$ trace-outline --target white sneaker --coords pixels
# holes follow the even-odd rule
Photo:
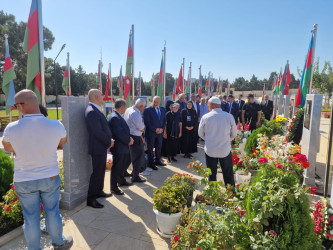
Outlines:
[[[144,176],[149,176],[151,173],[147,168],[145,171],[140,174]]]
[[[148,167],[147,166],[146,171],[152,172],[154,170],[152,168]]]

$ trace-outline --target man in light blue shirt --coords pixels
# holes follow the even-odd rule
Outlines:
[[[223,177],[225,185],[229,184],[233,187],[235,185],[233,173],[233,167],[231,149],[231,140],[235,138],[237,134],[237,129],[235,121],[232,115],[226,112],[222,111],[221,106],[221,100],[217,97],[211,97],[208,102],[208,107],[210,112],[204,115],[201,119],[198,132],[200,137],[205,140],[205,144],[204,148],[206,159],[206,163],[207,167],[211,169],[212,173],[209,177],[209,181],[216,181],[217,167],[218,160],[219,161],[222,169]]]
[[[146,102],[142,99],[138,99],[135,103],[135,105],[129,108],[125,111],[124,118],[130,130],[130,136],[133,138],[134,142],[130,147],[129,145],[131,159],[133,166],[132,177],[131,182],[137,182],[141,183],[146,181],[145,179],[141,179],[139,175],[141,171],[145,171],[146,165],[144,150],[144,142],[142,136],[145,126],[141,115],[144,110]],[[149,175],[146,170],[143,175]]]
[[[200,111],[200,115],[198,119],[199,123],[200,121],[204,114],[205,115],[208,111],[208,106],[207,106],[205,98],[201,98],[201,101],[199,105]]]

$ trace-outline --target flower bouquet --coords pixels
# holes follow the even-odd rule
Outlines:
[[[328,249],[333,246],[333,210],[330,204],[328,199],[323,198],[315,204],[315,210],[312,215],[313,215],[313,218],[315,226],[314,231],[315,229],[315,234],[319,239],[323,241],[323,245]]]

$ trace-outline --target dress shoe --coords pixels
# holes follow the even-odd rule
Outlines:
[[[111,193],[115,194],[116,195],[124,195],[124,191],[123,193],[120,189],[111,189]]]
[[[169,155],[168,157],[168,163],[171,163],[172,161],[171,157]]]
[[[124,177],[131,177],[133,175],[131,174],[126,171],[124,175]]]
[[[123,183],[118,184],[119,188],[121,186],[132,186],[133,184],[133,183],[125,181],[121,182]]]
[[[177,159],[175,157],[171,157],[171,159],[172,161],[177,162]]]
[[[138,175],[136,178],[132,179],[132,183],[137,182],[138,183],[142,183],[147,181],[145,179],[141,179]]]
[[[101,193],[96,197],[99,198],[107,198],[112,196],[112,194],[110,193],[106,194],[108,193],[103,192]]]
[[[160,166],[165,166],[167,165],[161,162],[157,162],[156,164],[155,162],[155,165]]]
[[[96,200],[91,200],[93,201],[87,201],[87,206],[90,206],[94,208],[103,208],[104,206],[104,205],[100,203]]]

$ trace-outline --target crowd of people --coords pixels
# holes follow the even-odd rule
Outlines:
[[[246,104],[241,94],[236,101],[233,95],[201,98],[193,93],[187,101],[185,94],[179,94],[177,102],[167,101],[166,107],[160,106],[161,98],[155,95],[151,106],[147,107],[144,99],[138,99],[132,107],[127,107],[126,101],[122,99],[117,99],[114,104],[114,109],[107,120],[102,111],[103,97],[101,91],[92,88],[88,93],[89,103],[85,112],[85,118],[89,136],[88,151],[91,156],[93,169],[90,179],[87,197],[87,205],[97,209],[105,207],[96,199],[102,197],[106,198],[115,195],[121,195],[125,193],[118,187],[127,186],[147,181],[139,175],[147,176],[159,166],[166,166],[160,157],[165,156],[168,162],[177,161],[176,156],[182,153],[184,158],[193,159],[192,154],[198,151],[197,146],[200,139],[204,142],[204,148],[207,167],[211,169],[210,181],[216,181],[218,161],[220,164],[225,184],[235,185],[232,166],[231,142],[237,134],[237,124],[249,124],[251,131],[259,126],[262,112],[267,120],[271,119],[273,112],[273,103],[266,95],[260,106],[252,94],[248,95]],[[28,248],[35,249],[40,248],[39,211],[40,202],[43,203],[49,233],[51,237],[54,249],[68,249],[73,245],[72,237],[65,238],[62,234],[61,216],[59,212],[60,181],[57,157],[57,149],[61,148],[67,141],[66,131],[61,122],[47,119],[47,111],[39,106],[36,94],[29,90],[22,90],[15,95],[15,106],[25,118],[9,124],[4,132],[3,143],[5,151],[15,153],[14,167],[14,185],[22,206],[24,218],[24,230]],[[112,154],[113,158],[110,181],[111,193],[104,193],[104,181],[107,156],[108,152]],[[128,173],[128,169],[131,163],[133,167],[132,173]],[[130,182],[125,178],[130,177]]]

